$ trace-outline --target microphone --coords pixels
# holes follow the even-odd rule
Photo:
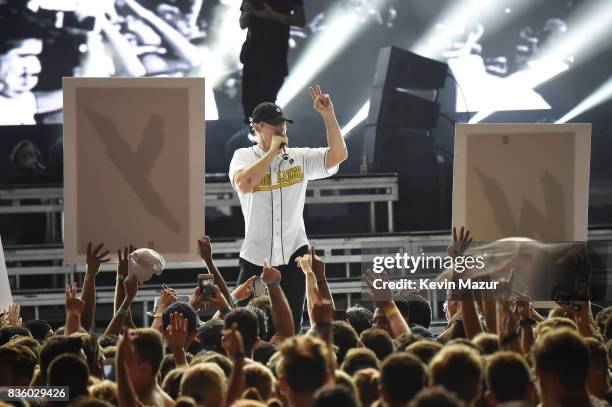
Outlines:
[[[294,159],[290,158],[287,152],[286,147],[287,146],[286,143],[282,143],[284,144],[281,144],[281,155],[284,161],[285,159],[285,161],[289,160],[289,163],[292,164],[294,163]],[[282,134],[283,137],[286,137],[286,130],[284,130]]]

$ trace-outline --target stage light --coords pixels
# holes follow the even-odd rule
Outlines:
[[[284,107],[299,93],[312,83],[313,79],[360,33],[367,30],[373,22],[374,18],[369,18],[364,21],[357,13],[350,12],[341,4],[337,4],[325,13],[325,28],[315,33],[306,46],[291,71],[277,97],[277,104]],[[380,10],[390,0],[373,0],[374,9]]]
[[[341,129],[341,133],[343,137],[347,137],[347,134],[354,128],[367,118],[369,110],[370,104],[369,99],[359,110],[351,120]]]
[[[565,123],[585,112],[608,101],[612,99],[612,76],[608,80],[601,85],[575,107],[558,120],[555,123]]]
[[[586,1],[569,17],[567,25],[570,29],[563,37],[556,41],[552,41],[531,59],[527,69],[518,72],[504,79],[508,88],[529,85],[532,90],[569,68],[568,62],[575,65],[586,62],[590,58],[601,52],[609,46],[608,40],[612,32],[612,2],[608,0]],[[477,113],[468,123],[478,123],[499,110],[492,108]]]
[[[431,58],[438,58],[451,47],[448,46],[466,34],[465,28],[474,25],[487,26],[489,30],[486,34],[493,32],[491,28],[497,31],[514,18],[518,17],[527,6],[532,6],[540,0],[517,0],[513,2],[512,9],[505,7],[502,0],[465,0],[453,2],[454,5],[445,9],[439,18],[437,18],[424,35],[419,38],[411,48],[412,52]]]
[[[437,20],[431,25],[429,30],[416,41],[409,50],[415,53],[430,58],[439,58],[448,45],[461,35],[465,34],[465,27],[474,23],[483,24],[492,22],[504,13],[498,13],[501,6],[499,0],[465,0],[460,2],[456,2],[454,6],[447,8]],[[537,1],[517,0],[510,11],[504,10],[506,17],[493,26],[497,30],[510,20],[507,16],[511,12],[513,17],[518,17],[527,6],[532,5]],[[367,117],[367,111],[366,104],[369,108],[369,100],[342,129],[344,135]],[[344,129],[349,129],[345,133]]]

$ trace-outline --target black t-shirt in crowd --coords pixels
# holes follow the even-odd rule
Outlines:
[[[265,61],[270,68],[276,67],[280,69],[285,76],[288,72],[287,63],[287,59],[289,36],[289,26],[277,22],[267,18],[259,18],[254,15],[251,15],[246,41],[243,45],[240,59],[243,64],[262,62]],[[264,3],[266,3],[275,11],[285,14],[289,14],[293,8],[303,6],[303,0],[265,0]],[[241,4],[241,10],[244,10],[246,0]]]

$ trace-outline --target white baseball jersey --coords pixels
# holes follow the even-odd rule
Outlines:
[[[275,266],[287,264],[292,254],[299,248],[308,244],[303,217],[303,211],[308,181],[328,177],[338,172],[338,165],[328,170],[324,167],[328,148],[286,148],[287,152],[293,163],[282,159],[281,155],[276,156],[257,186],[247,193],[241,193],[233,184],[235,173],[253,164],[266,153],[257,145],[251,147],[236,149],[230,164],[229,175],[232,185],[238,192],[245,221],[245,238],[241,247],[240,256],[251,263],[262,266],[264,258],[268,258],[271,265]]]

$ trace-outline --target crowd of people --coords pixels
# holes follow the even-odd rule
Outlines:
[[[172,287],[162,289],[151,327],[134,327],[129,308],[138,294],[139,280],[128,273],[128,255],[134,247],[119,250],[113,318],[102,334],[90,330],[95,319],[96,277],[102,264],[109,259],[102,245],[88,247],[86,273],[80,295],[76,283],[66,287],[65,325],[55,330],[44,320],[21,321],[18,303],[3,314],[0,332],[0,386],[4,386],[1,400],[6,400],[7,389],[19,386],[68,386],[67,400],[26,400],[32,405],[106,406],[204,406],[208,407],[313,406],[532,406],[605,406],[612,398],[609,386],[608,356],[612,337],[612,307],[593,315],[588,301],[560,304],[545,317],[539,313],[525,296],[513,297],[508,283],[499,285],[497,301],[484,301],[451,291],[444,306],[448,322],[445,331],[435,338],[430,328],[432,318],[431,303],[413,294],[405,301],[395,301],[391,295],[374,302],[374,313],[366,306],[354,305],[346,311],[346,320],[338,320],[323,261],[312,249],[296,259],[307,284],[306,306],[309,328],[298,333],[280,281],[283,277],[279,270],[265,263],[259,276],[254,276],[231,291],[213,261],[211,240],[206,235],[198,240],[200,255],[214,281],[212,294],[204,297],[199,286],[185,303]],[[460,255],[470,242],[464,233],[449,246],[449,255]],[[201,321],[198,312],[211,306],[216,312],[208,321]],[[254,297],[256,277],[266,286],[266,294]],[[9,403],[27,405],[25,399]]]

